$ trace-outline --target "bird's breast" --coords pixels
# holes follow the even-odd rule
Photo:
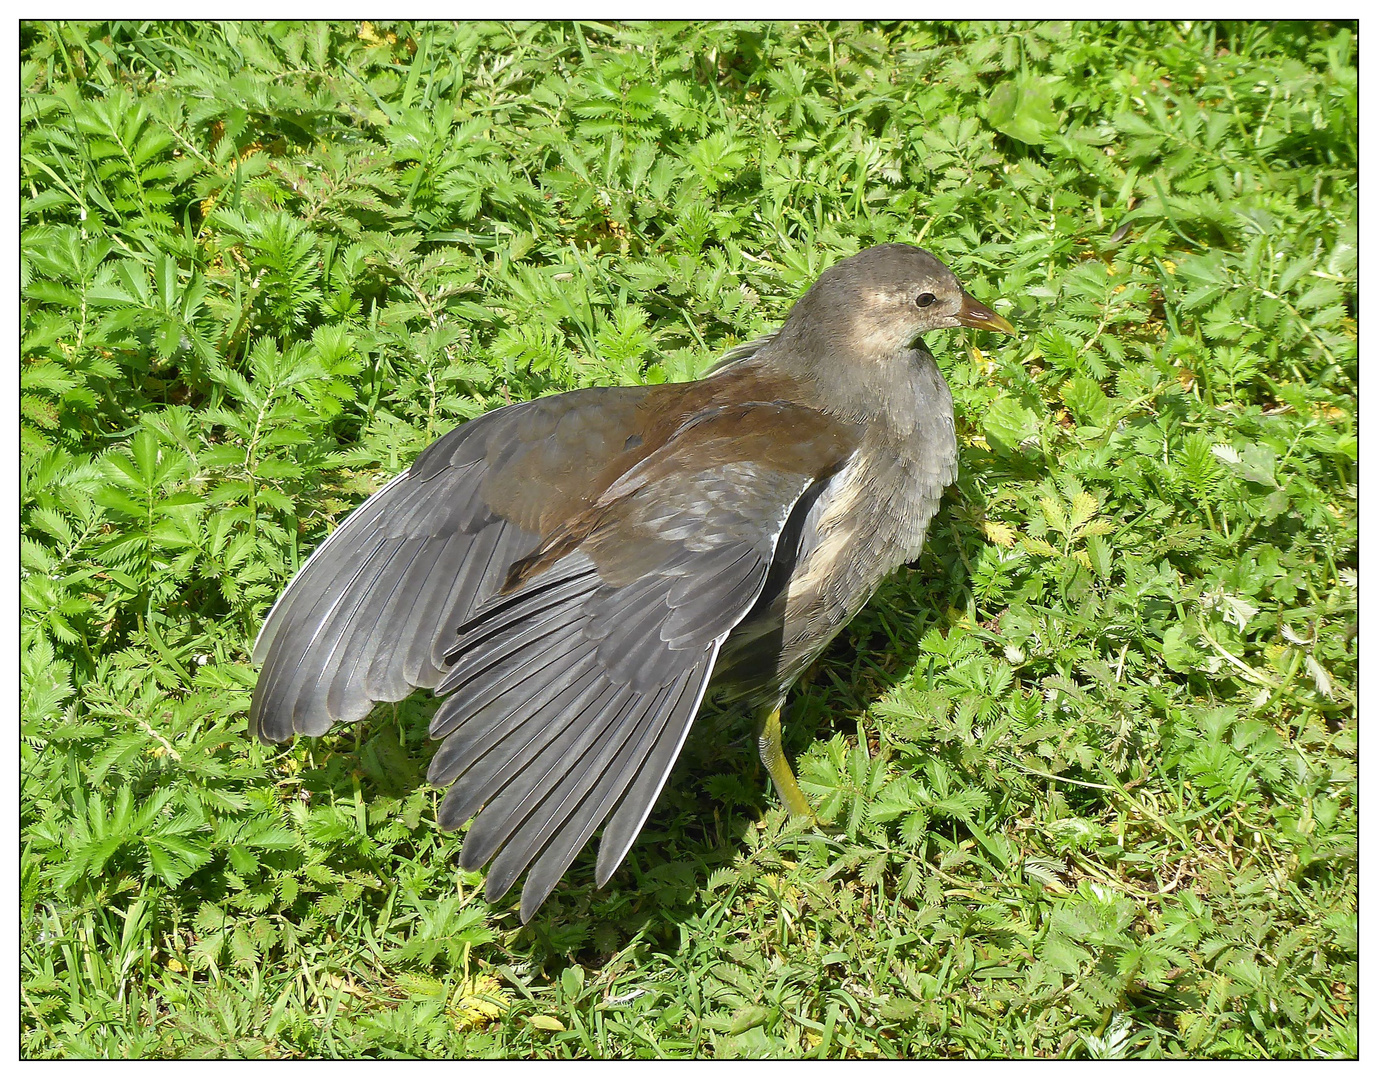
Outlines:
[[[917,556],[929,523],[938,506],[943,486],[938,477],[918,475],[903,459],[863,447],[820,495],[813,534],[802,536],[796,568],[785,589],[787,611],[841,626],[857,612],[878,585],[893,569]]]
[[[930,356],[923,354],[916,366],[914,382],[899,393],[884,416],[872,423],[852,459],[820,488],[805,514],[797,531],[783,534],[776,556],[779,573],[772,572],[771,587],[728,639],[719,658],[718,683],[733,695],[769,697],[782,694],[847,623],[860,611],[877,587],[895,568],[918,557],[944,488],[956,478],[957,452],[951,395]]]

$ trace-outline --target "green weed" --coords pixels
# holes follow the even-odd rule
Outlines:
[[[1354,27],[1307,23],[839,25],[305,24],[28,23],[21,27],[21,1052],[28,1057],[229,1056],[1345,1057],[1357,1054],[1356,637],[1357,619],[1357,44]],[[769,330],[823,267],[863,247],[892,239],[922,243],[1021,329],[1021,339],[984,354],[960,333],[930,340],[956,396],[962,468],[918,565],[892,578],[793,694],[786,732],[804,786],[832,829],[787,822],[754,772],[745,717],[706,714],[622,871],[600,892],[586,853],[528,928],[456,865],[460,839],[435,830],[436,793],[425,785],[427,696],[380,708],[358,728],[270,750],[245,737],[251,642],[266,609],[295,568],[341,518],[444,430],[499,404],[577,386],[692,378],[728,347]]]

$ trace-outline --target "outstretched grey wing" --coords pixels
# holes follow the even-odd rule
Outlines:
[[[855,432],[811,410],[780,404],[755,404],[708,410],[614,484],[583,517],[547,540],[516,572],[522,580],[481,607],[462,629],[437,692],[450,694],[433,719],[431,734],[445,740],[431,763],[430,780],[452,786],[439,811],[442,826],[453,828],[474,817],[460,859],[472,869],[494,857],[485,894],[498,899],[528,867],[521,918],[529,919],[600,824],[605,822],[595,875],[600,886],[614,873],[650,811],[693,721],[723,639],[754,604],[767,577],[778,537],[797,499],[819,479],[843,465],[855,447]]]

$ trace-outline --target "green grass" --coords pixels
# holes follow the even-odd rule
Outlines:
[[[1356,1054],[1357,46],[1354,29],[1325,24],[663,26],[120,24],[22,26],[22,712],[21,1047],[26,1056],[1351,1056]],[[920,241],[1022,331],[979,352],[965,331],[930,338],[956,398],[962,467],[917,567],[893,576],[791,696],[786,745],[831,831],[787,823],[755,765],[745,716],[705,714],[623,869],[599,892],[587,851],[528,928],[456,864],[461,837],[435,831],[424,693],[328,737],[268,750],[245,738],[251,642],[267,606],[299,563],[343,516],[443,431],[498,404],[581,385],[691,378],[724,349],[771,328],[823,267],[863,246]]]

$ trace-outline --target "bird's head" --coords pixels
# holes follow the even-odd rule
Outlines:
[[[932,254],[910,245],[894,243],[869,248],[830,267],[793,307],[779,332],[756,355],[759,362],[783,371],[811,389],[823,409],[853,418],[863,418],[885,408],[905,418],[924,406],[917,399],[938,375],[920,340],[928,331],[965,326],[1016,334],[1006,320],[968,294],[954,274]]]
[[[894,243],[869,248],[831,266],[795,304],[778,332],[727,356],[713,369],[714,373],[743,365],[777,373],[796,383],[795,395],[828,412],[861,422],[883,411],[902,427],[929,407],[932,394],[947,395],[946,387],[921,339],[927,331],[964,326],[1017,334],[1009,322],[965,292],[954,273],[931,254],[911,245]]]
[[[925,332],[964,325],[1013,335],[1017,332],[1006,320],[968,294],[951,270],[928,252],[906,244],[893,243],[869,248],[834,265],[821,275],[809,292],[795,306],[782,330],[796,329],[812,336],[819,332],[828,337],[827,348],[886,357],[917,343]]]

